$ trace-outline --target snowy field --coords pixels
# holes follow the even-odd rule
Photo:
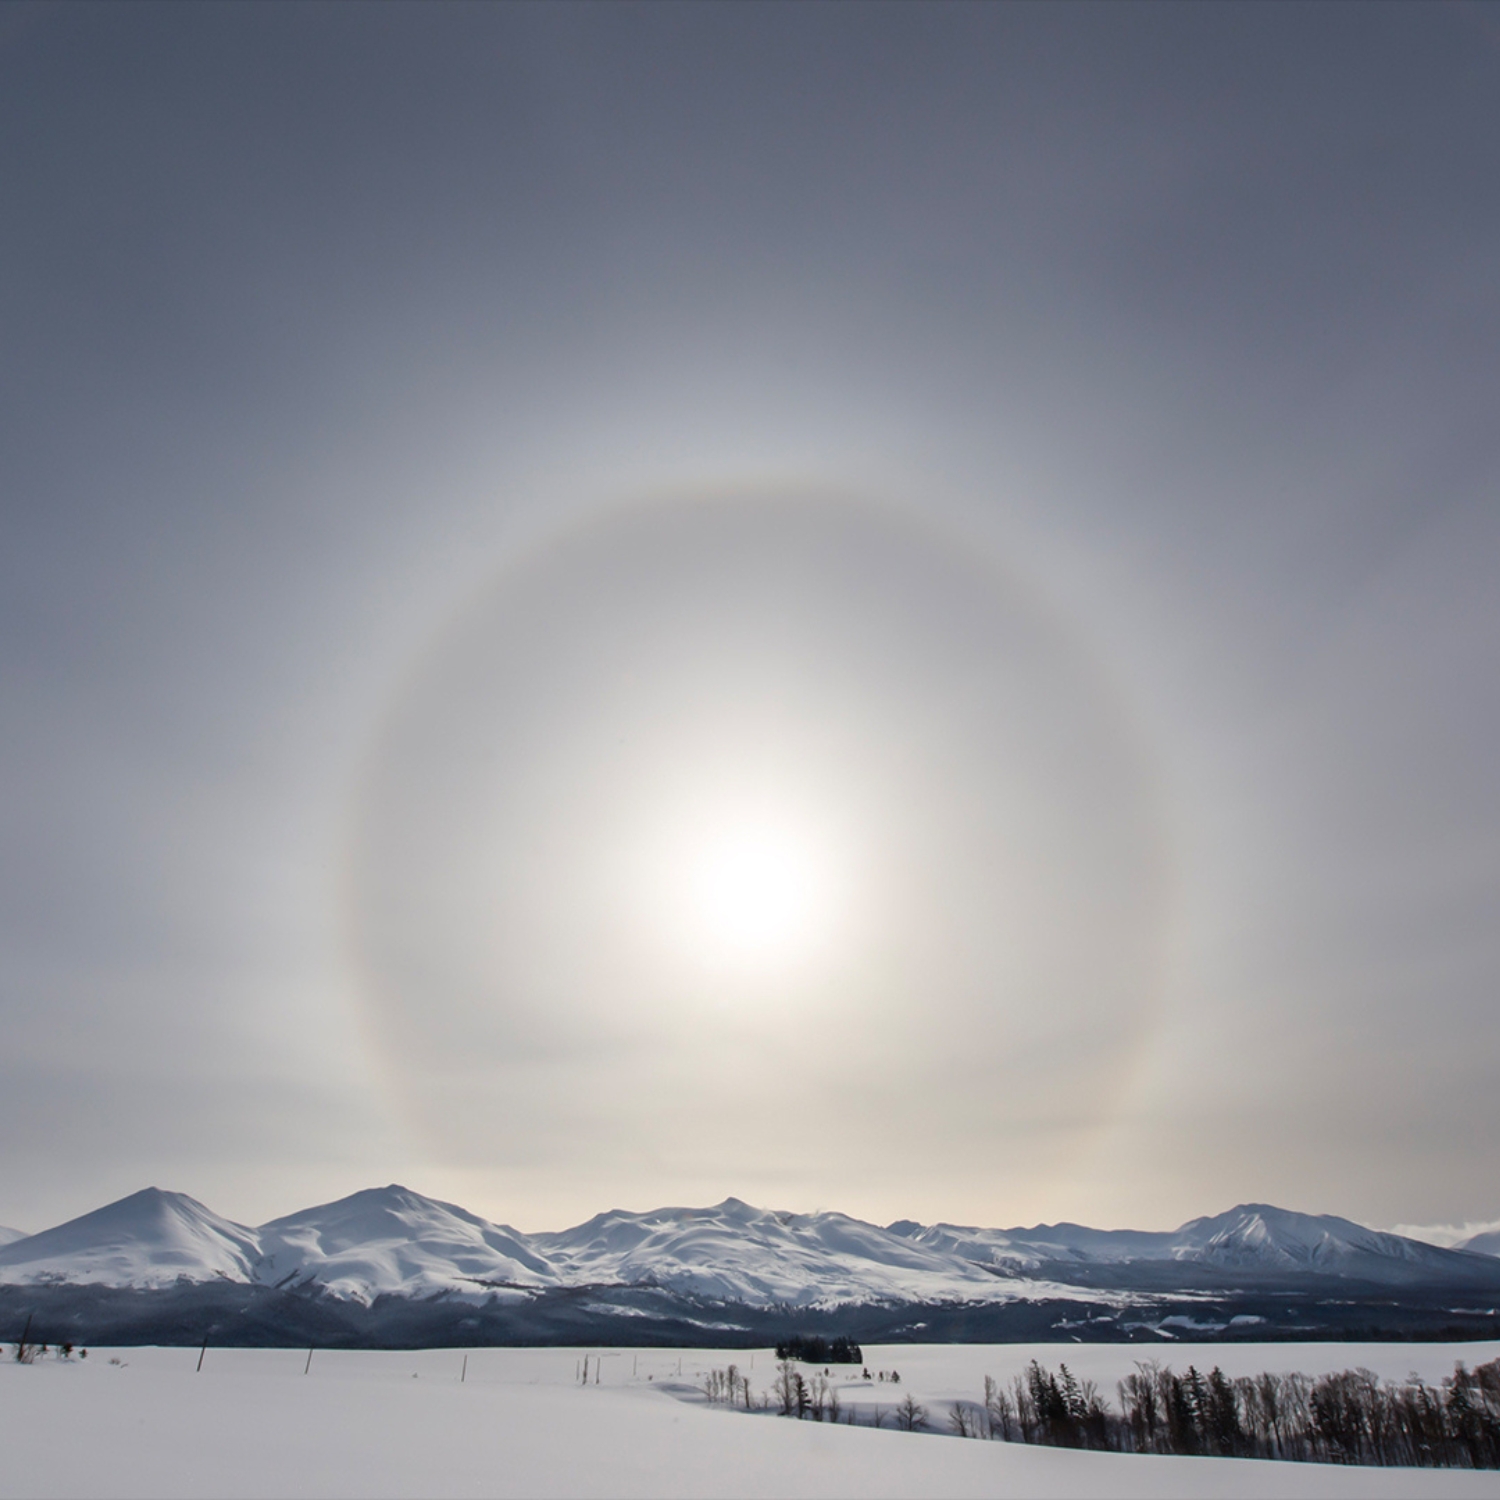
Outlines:
[[[695,1392],[706,1371],[736,1363],[765,1392],[775,1372],[768,1351],[503,1349],[315,1353],[305,1375],[306,1351],[208,1349],[200,1374],[197,1348],[90,1349],[87,1361],[0,1364],[0,1495],[9,1496],[1287,1496],[1500,1496],[1498,1472],[1337,1468],[1321,1465],[1072,1452],[870,1427],[831,1426],[710,1406]],[[1497,1344],[1109,1345],[866,1345],[868,1368],[901,1372],[899,1387],[841,1378],[845,1404],[891,1407],[910,1390],[943,1429],[946,1401],[981,1399],[985,1374],[1006,1380],[1034,1356],[1054,1369],[1061,1358],[1113,1397],[1115,1381],[1148,1353],[1184,1367],[1220,1365],[1229,1375],[1299,1369],[1311,1374],[1361,1365],[1394,1379],[1414,1371],[1429,1381],[1500,1355]],[[583,1355],[590,1357],[590,1384],[578,1383]]]

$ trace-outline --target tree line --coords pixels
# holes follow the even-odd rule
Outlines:
[[[953,1401],[948,1410],[947,1429],[956,1436],[1118,1452],[1248,1458],[1382,1466],[1500,1469],[1500,1358],[1470,1370],[1462,1362],[1436,1386],[1414,1375],[1405,1381],[1384,1381],[1365,1368],[1312,1377],[1297,1372],[1230,1378],[1217,1365],[1205,1374],[1191,1364],[1183,1374],[1155,1361],[1142,1362],[1117,1385],[1118,1407],[1111,1404],[1092,1381],[1075,1375],[1064,1362],[1055,1373],[1034,1360],[1006,1386],[986,1376],[983,1401]],[[782,1359],[770,1390],[752,1394],[749,1378],[734,1366],[709,1373],[703,1388],[708,1401],[804,1420],[880,1427],[888,1423],[907,1431],[932,1430],[928,1410],[909,1392],[891,1409],[846,1400],[830,1370],[804,1372]]]
[[[836,1336],[830,1340],[818,1335],[795,1335],[776,1343],[777,1360],[792,1360],[815,1364],[863,1364],[863,1356],[860,1344],[845,1336]]]
[[[750,1411],[773,1411],[782,1416],[837,1424],[883,1426],[889,1417],[900,1430],[915,1431],[927,1426],[927,1410],[909,1393],[888,1413],[878,1405],[871,1408],[844,1404],[837,1382],[830,1378],[830,1370],[802,1372],[791,1360],[779,1361],[776,1376],[769,1390],[755,1395],[748,1377],[733,1364],[722,1370],[710,1370],[704,1377],[701,1391],[709,1403],[743,1407]],[[891,1382],[899,1385],[899,1375],[892,1371]],[[870,1373],[865,1369],[862,1380],[871,1381]]]
[[[1461,1363],[1436,1387],[1414,1376],[1403,1382],[1384,1382],[1368,1369],[1347,1370],[1314,1379],[1298,1372],[1229,1378],[1216,1366],[1205,1375],[1191,1365],[1182,1375],[1154,1361],[1137,1364],[1136,1371],[1118,1383],[1119,1408],[1111,1407],[1091,1380],[1077,1378],[1063,1363],[1055,1374],[1034,1361],[1005,1388],[986,1376],[984,1405],[956,1403],[949,1424],[957,1435],[1111,1451],[1255,1458],[1351,1464],[1500,1469],[1500,1358],[1470,1370]]]

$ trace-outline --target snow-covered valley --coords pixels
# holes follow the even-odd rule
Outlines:
[[[315,1351],[209,1348],[198,1371],[199,1349],[92,1348],[85,1360],[0,1364],[0,1431],[8,1459],[0,1468],[1,1496],[800,1496],[1083,1496],[1472,1497],[1500,1495],[1496,1472],[1341,1468],[1328,1465],[1079,1452],[940,1436],[945,1405],[979,1397],[987,1374],[1004,1381],[1033,1357],[1055,1363],[1057,1346],[901,1345],[864,1348],[870,1369],[899,1369],[901,1384],[933,1413],[932,1434],[802,1422],[708,1406],[699,1393],[709,1371],[736,1360],[759,1392],[774,1378],[768,1350],[561,1348],[395,1351]],[[1315,1374],[1350,1364],[1349,1345],[1234,1345],[1184,1346],[1178,1356],[1234,1375],[1295,1368]],[[1451,1372],[1455,1359],[1493,1360],[1500,1345],[1397,1344],[1360,1346],[1357,1361],[1394,1380],[1414,1370],[1432,1382]],[[1075,1371],[1110,1390],[1140,1352],[1117,1346],[1074,1345],[1065,1352]],[[849,1370],[839,1377],[851,1404],[878,1402],[885,1397]],[[578,1378],[585,1356],[592,1372],[587,1387]]]

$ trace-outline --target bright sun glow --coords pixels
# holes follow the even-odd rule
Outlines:
[[[705,840],[689,863],[687,890],[697,939],[715,957],[754,962],[781,961],[795,956],[815,942],[828,914],[827,878],[816,848],[786,829],[754,823],[724,830]]]

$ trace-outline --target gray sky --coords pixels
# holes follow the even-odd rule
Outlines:
[[[1493,6],[1054,6],[20,7],[0,14],[0,664],[1,1220],[33,1229],[153,1181],[251,1221],[392,1178],[533,1230],[613,1207],[719,1200],[995,1224],[1060,1218],[1152,1228],[1253,1198],[1380,1223],[1491,1220],[1499,1212],[1500,562],[1500,15]]]

